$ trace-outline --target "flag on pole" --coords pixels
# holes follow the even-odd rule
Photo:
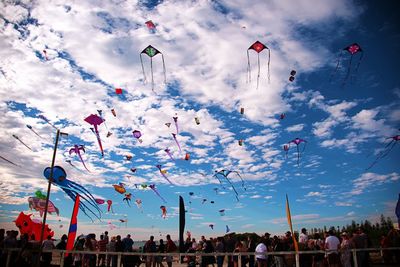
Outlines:
[[[72,214],[70,224],[67,242],[66,249],[67,250],[72,250],[73,248],[76,235],[77,231],[77,217],[79,209],[80,202],[80,198],[79,194],[77,194],[75,199],[75,203],[74,205]],[[68,255],[68,253],[66,253],[65,256],[66,258]]]
[[[295,251],[298,252],[298,244],[293,232],[293,228],[292,223],[290,210],[288,198],[287,193],[286,196],[286,213],[288,222],[294,245]]]
[[[400,228],[400,193],[399,196],[395,211],[396,217],[397,215],[398,223],[398,228]]]

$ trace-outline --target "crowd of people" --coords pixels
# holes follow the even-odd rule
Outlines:
[[[283,237],[273,236],[267,233],[260,237],[256,235],[248,235],[244,238],[238,238],[238,235],[230,234],[220,237],[206,239],[204,235],[198,240],[189,236],[184,243],[184,252],[191,253],[203,252],[199,255],[190,255],[181,259],[175,256],[176,261],[184,262],[189,267],[194,267],[198,265],[205,267],[209,265],[220,267],[224,265],[230,267],[295,267],[295,254],[273,254],[279,252],[295,251],[296,242],[300,251],[315,251],[315,253],[299,254],[300,266],[323,267],[327,266],[338,267],[350,267],[354,265],[351,249],[356,248],[361,249],[371,247],[370,237],[360,227],[353,233],[342,232],[340,235],[332,230],[325,232],[323,237],[318,232],[310,236],[304,227],[299,236],[294,238],[289,230]],[[104,252],[130,252],[155,253],[155,256],[145,255],[123,255],[121,259],[122,267],[139,266],[143,264],[147,267],[164,267],[164,262],[168,267],[172,267],[174,260],[172,256],[157,255],[157,253],[178,253],[178,248],[170,235],[166,235],[166,242],[162,238],[156,243],[153,236],[141,247],[135,249],[133,240],[129,234],[122,239],[120,235],[109,237],[107,230],[97,240],[95,234],[81,235],[76,239],[72,253],[65,255],[64,266],[90,267],[103,266],[117,266],[118,256],[101,254]],[[11,256],[11,266],[32,266],[40,260],[41,266],[50,266],[53,254],[52,249],[66,250],[67,236],[63,235],[57,245],[50,236],[41,244],[35,240],[34,236],[23,235],[18,239],[18,232],[0,230],[0,267],[5,266],[8,254],[4,250],[10,248],[21,248]],[[388,234],[383,235],[381,241],[381,248],[400,247],[400,234],[398,230],[392,228]],[[384,250],[382,257],[384,263],[400,263],[400,251],[394,250]],[[355,255],[359,267],[369,266],[370,260],[368,251],[360,251]],[[234,255],[206,255],[213,253],[246,253],[240,256]],[[39,247],[44,249],[39,260]]]

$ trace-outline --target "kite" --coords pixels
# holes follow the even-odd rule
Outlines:
[[[172,155],[169,148],[167,148],[164,150],[170,158],[171,160],[175,160]]]
[[[156,189],[156,188],[155,184],[150,184],[149,187],[161,200],[163,200],[164,203],[166,203],[166,201],[159,193]],[[146,186],[147,188],[147,185]]]
[[[33,128],[31,125],[26,125],[27,128],[31,130],[34,134],[43,139]]]
[[[142,214],[143,213],[142,206],[142,200],[141,199],[137,199],[136,198],[135,203],[137,206],[140,211],[141,209]]]
[[[189,161],[190,159],[190,155],[191,154],[187,153],[186,152],[184,160]]]
[[[211,205],[212,204],[216,203],[214,201],[210,201]]]
[[[96,197],[95,202],[100,205],[105,203],[105,200],[97,198]]]
[[[121,194],[122,194],[126,193],[125,184],[121,183],[117,184],[114,184],[113,186],[115,190],[116,191]]]
[[[94,215],[99,219],[101,218],[101,212],[93,196],[87,189],[80,185],[72,181],[67,179],[67,175],[64,169],[59,166],[55,166],[52,171],[50,167],[45,168],[44,172],[44,176],[49,180],[50,178],[51,172],[53,172],[53,176],[51,182],[61,188],[74,202],[78,194],[82,199],[78,207],[90,218],[92,218],[88,215],[87,211],[91,212]],[[90,206],[92,206],[95,210],[94,212]]]
[[[240,110],[240,113],[243,114],[244,114],[244,110],[243,106]]]
[[[247,50],[248,66],[247,70],[248,78],[248,82],[251,82],[251,70],[250,61],[249,50],[253,50],[256,51],[258,60],[258,66],[257,85],[257,90],[259,85],[260,69],[260,52],[261,52],[265,49],[269,50],[268,51],[268,81],[270,81],[270,49],[259,41],[257,41],[251,45]]]
[[[48,119],[43,115],[39,115],[38,117],[45,121],[47,123],[51,126],[56,130],[58,130],[57,127],[54,126],[49,120],[50,119]]]
[[[229,233],[230,231],[230,229],[228,225],[226,225],[226,233]]]
[[[290,73],[289,81],[292,82],[295,80],[296,71],[294,70],[293,69]]]
[[[128,219],[119,219],[119,220],[121,224],[124,223],[125,223],[125,224],[127,228],[127,225]]]
[[[213,230],[214,229],[214,225],[213,224],[209,224],[209,227]]]
[[[150,31],[153,33],[154,32],[156,27],[154,23],[150,20],[148,21],[146,21],[145,24],[149,30]]]
[[[46,202],[46,198],[39,198],[35,196],[36,197],[30,197],[28,198],[28,202],[30,210],[35,209],[33,210],[39,211],[40,215],[41,218],[45,210]],[[49,199],[47,212],[51,214],[55,212],[58,216],[59,214],[59,210]]]
[[[153,67],[153,57],[157,55],[158,54],[160,54],[162,58],[163,69],[164,75],[164,83],[166,83],[166,74],[164,57],[162,53],[151,45],[148,45],[140,54],[140,58],[145,84],[147,80],[144,69],[142,54],[146,54],[150,59],[151,80],[152,84],[152,89],[154,92],[154,86]]]
[[[396,145],[399,140],[400,142],[400,135],[396,135],[388,138],[386,138],[386,140],[390,140],[390,142],[388,142],[382,151],[378,154],[376,158],[370,165],[366,170],[368,170],[370,169],[380,160],[387,156]]]
[[[45,195],[39,190],[38,189],[35,193],[35,197],[36,197],[40,199],[46,199],[47,195]]]
[[[165,206],[161,205],[163,206],[160,206],[160,208],[162,212],[162,218],[165,219],[167,215],[167,211]]]
[[[108,131],[107,135],[106,136],[107,138],[111,136],[112,134],[112,133]]]
[[[1,156],[0,157],[0,158],[9,163],[16,166],[20,167],[20,166],[9,160]]]
[[[22,144],[30,150],[33,151],[30,147],[21,140],[17,135],[13,134],[12,136]]]
[[[124,198],[123,199],[124,202],[125,200],[130,208],[130,204],[132,195],[131,193],[126,193]]]
[[[168,178],[166,175],[167,170],[166,172],[166,170],[162,170],[162,165],[159,164],[155,166],[159,169],[160,174],[171,184],[173,184]]]
[[[176,134],[179,134],[178,119],[177,115],[176,117],[173,117],[174,122],[176,129]]]
[[[45,49],[42,51],[46,61],[50,60],[49,59],[47,53],[47,51]]]
[[[90,128],[95,135],[96,135],[101,152],[102,156],[104,156],[104,153],[100,137],[97,126],[102,124],[104,121],[102,118],[97,115],[93,114],[92,114],[84,119],[87,123],[91,124],[94,128]]]
[[[122,88],[115,88],[115,93],[118,95],[122,94],[123,92]]]
[[[125,155],[126,160],[130,161],[132,159],[132,155]]]
[[[107,212],[110,212],[110,209],[112,213],[114,213],[112,207],[112,200],[107,200]]]
[[[288,152],[290,147],[289,145],[285,144],[284,146],[283,144],[283,149],[285,152],[285,159],[287,159]]]
[[[176,134],[175,133],[171,133],[173,137],[173,138],[175,141],[178,147],[180,152],[182,152],[180,145],[176,137]]]
[[[130,169],[132,173],[136,173],[137,169],[138,168],[133,168],[133,167]]]
[[[15,221],[14,220],[15,224],[16,225],[20,232],[21,237],[22,236],[26,234],[30,237],[34,236],[36,241],[41,241],[42,225],[42,223],[38,223],[33,221],[30,217],[33,215],[31,214],[26,215],[22,212],[20,212],[20,213]],[[44,231],[44,236],[49,236],[53,237],[54,236],[54,232],[49,228],[47,224],[45,224]]]
[[[303,153],[306,147],[306,145],[307,141],[303,139],[297,138],[296,138],[288,143],[289,147],[290,147],[291,142],[292,143],[296,145],[297,153],[297,165],[299,165],[299,161],[301,156],[301,153]],[[304,143],[303,149],[300,152],[299,146],[302,144],[300,143]],[[289,151],[289,148],[288,149]]]
[[[363,57],[363,51],[359,44],[355,43],[352,44],[342,49],[339,54],[336,67],[332,74],[330,78],[330,82],[340,68],[341,58],[343,57],[343,53],[347,52],[350,54],[349,65],[348,65],[346,74],[342,82],[343,87],[346,83],[350,75],[352,66],[353,57],[354,57],[358,54],[360,55],[358,61],[357,65],[354,71],[356,74],[357,72],[359,67],[362,59]]]
[[[116,117],[116,113],[115,109],[111,109],[111,111],[114,117]]]
[[[280,115],[280,120],[282,120],[287,116],[285,115],[287,114],[283,113],[281,114]]]
[[[239,140],[238,141],[238,145],[241,146],[242,146],[244,141],[245,140],[241,139]]]
[[[172,123],[167,122],[169,123],[165,123],[165,125],[169,128],[171,124]]]
[[[202,202],[203,205],[206,201],[207,203],[207,199],[203,199]]]
[[[142,143],[143,142],[141,138],[140,140],[140,138],[142,135],[140,131],[136,130],[135,129],[132,133],[134,137],[135,138],[140,142],[138,143]]]
[[[69,155],[72,155],[70,154],[75,153],[80,159],[80,160],[85,168],[86,170],[90,172],[86,166],[84,162],[81,154],[80,151],[83,151],[85,154],[85,149],[83,145],[74,145],[74,147],[69,150]]]
[[[225,209],[221,209],[220,211],[219,209],[220,216],[224,216],[225,214]]]
[[[200,123],[200,119],[197,117],[195,117],[195,122],[198,126]]]

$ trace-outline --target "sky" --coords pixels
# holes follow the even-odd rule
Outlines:
[[[149,235],[163,236],[168,233],[178,239],[178,196],[184,197],[186,208],[186,228],[194,237],[224,235],[227,224],[231,231],[282,234],[288,230],[285,211],[285,195],[289,197],[293,223],[296,230],[306,227],[340,226],[364,220],[377,221],[381,214],[396,219],[394,211],[399,192],[399,145],[391,137],[398,135],[400,126],[400,88],[398,76],[400,33],[397,18],[399,6],[390,2],[330,0],[268,1],[174,1],[39,1],[1,1],[0,7],[0,127],[0,228],[17,229],[13,222],[21,211],[33,214],[33,219],[40,220],[39,212],[29,210],[27,199],[38,191],[47,192],[47,181],[42,171],[51,164],[57,128],[69,135],[60,137],[54,164],[65,169],[68,180],[85,188],[96,198],[113,201],[113,212],[107,212],[106,204],[100,205],[101,221],[80,211],[78,217],[78,233],[110,231],[110,235],[131,233],[135,240],[147,239]],[[48,215],[48,222],[57,238],[68,231],[74,201],[59,187],[52,185],[50,199],[61,213]],[[97,127],[104,151],[102,156],[96,136],[84,119],[100,110],[104,122]],[[133,198],[130,206],[123,201],[124,195],[115,191],[112,185],[122,183]],[[161,52],[151,58],[142,52],[149,44]],[[355,42],[363,49],[352,56],[345,48]],[[267,47],[259,53],[248,48],[257,40]],[[80,152],[87,171],[76,153],[68,153],[76,145],[85,147]],[[228,179],[213,176],[219,170],[231,170]],[[289,142],[297,138],[307,141],[299,144],[299,161],[296,144]],[[161,216],[161,204],[167,208],[166,219]],[[156,26],[150,30],[144,22],[151,20]],[[293,82],[288,81],[292,70],[296,71]],[[143,135],[138,139],[133,136],[134,129]],[[143,207],[138,208],[134,201],[140,199]],[[161,165],[167,180],[155,165]],[[149,186],[155,184],[159,197]],[[171,134],[175,133],[181,152]],[[122,88],[122,94],[116,94],[115,88]],[[283,148],[290,143],[287,155]],[[173,117],[178,117],[176,130]],[[172,160],[165,151],[168,147]],[[191,159],[184,160],[187,152]]]

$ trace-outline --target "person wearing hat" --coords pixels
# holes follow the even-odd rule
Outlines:
[[[354,244],[351,241],[348,234],[345,232],[341,233],[342,241],[340,245],[340,258],[342,265],[342,267],[351,267],[351,257],[352,255],[350,250],[354,248]]]

